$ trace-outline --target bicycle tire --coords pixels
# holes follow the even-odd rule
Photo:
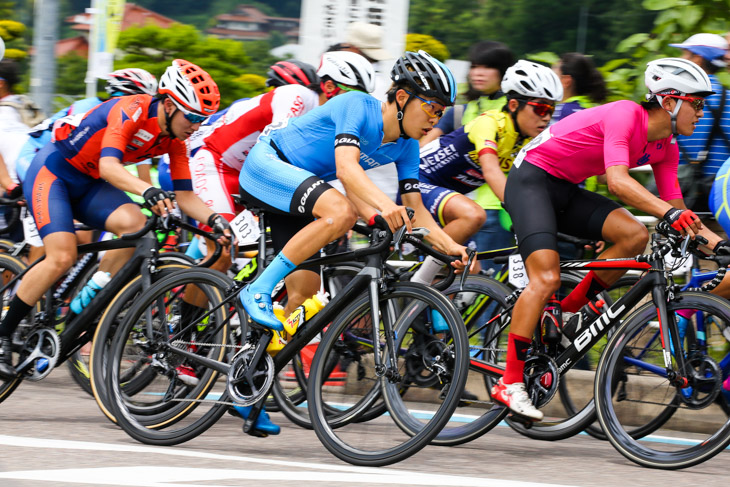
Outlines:
[[[495,279],[482,276],[469,276],[466,281],[462,290],[459,283],[453,284],[442,292],[455,303],[469,331],[470,341],[470,354],[477,358],[491,356],[493,361],[494,353],[487,350],[491,347],[489,337],[490,329],[486,329],[484,334],[479,334],[479,328],[508,308],[507,298],[513,290]],[[487,433],[503,420],[508,413],[507,409],[491,400],[489,382],[482,379],[482,373],[469,369],[466,390],[473,399],[466,399],[464,394],[455,415],[431,443],[442,446],[454,446],[472,441]],[[476,293],[472,302],[460,303],[466,295],[461,293]],[[495,327],[503,321],[493,323]]]
[[[330,326],[322,339],[312,365],[307,400],[315,433],[326,448],[337,457],[351,464],[365,466],[384,466],[400,461],[418,452],[430,442],[447,422],[456,408],[467,377],[468,342],[463,322],[451,303],[444,295],[423,285],[407,282],[395,282],[379,295],[381,313],[378,319],[378,341],[380,337],[382,320],[392,321],[393,330],[405,326],[411,333],[396,337],[396,345],[401,352],[406,342],[413,343],[422,340],[429,344],[437,344],[434,349],[443,353],[430,364],[440,364],[450,376],[440,394],[427,387],[423,390],[435,404],[419,403],[423,408],[431,409],[422,423],[418,418],[422,411],[412,414],[404,398],[416,388],[415,384],[401,384],[408,375],[404,371],[405,358],[398,352],[396,359],[398,363],[393,364],[386,343],[381,351],[385,366],[398,369],[398,377],[385,378],[383,374],[374,374],[376,387],[365,387],[362,396],[365,404],[374,392],[381,393],[389,413],[367,423],[356,422],[357,412],[333,418],[327,411],[326,404],[336,404],[338,392],[326,390],[328,377],[324,374],[331,350],[338,354],[336,348],[342,333],[357,332],[356,336],[367,336],[368,330],[358,328],[361,324],[357,316],[370,313],[370,303],[359,300],[345,307]],[[442,333],[433,333],[430,309],[441,315],[447,327]],[[400,312],[413,300],[419,300],[423,305],[423,312],[413,313]],[[392,428],[389,418],[397,418],[398,428]],[[410,390],[402,397],[402,385],[406,385]],[[375,369],[372,365],[359,363],[363,368]],[[352,394],[353,390],[344,390],[345,395]],[[401,320],[409,321],[409,325],[402,325]],[[443,357],[452,359],[439,362]],[[398,316],[391,316],[396,309]],[[374,331],[371,324],[370,337]]]
[[[22,272],[27,266],[19,259],[7,254],[0,254],[0,273],[3,285]],[[13,379],[8,380],[0,379],[0,403],[8,398],[17,388],[23,380],[23,376],[18,376]],[[1,309],[7,309],[11,300],[15,295],[16,286],[11,286],[0,295],[1,305]]]
[[[221,273],[207,269],[185,269],[157,282],[132,306],[114,336],[107,365],[106,384],[112,414],[125,432],[138,441],[154,445],[172,445],[182,443],[200,435],[217,422],[227,409],[229,401],[225,387],[215,387],[220,373],[174,353],[174,346],[220,361],[227,361],[239,345],[229,333],[227,306],[219,306],[232,281]],[[120,379],[127,371],[123,370],[123,361],[129,355],[137,368],[138,358],[151,357],[144,369],[132,370],[133,374],[146,373],[151,367],[156,374],[155,379],[133,395],[127,394]],[[180,321],[180,305],[188,286],[195,286],[196,297],[204,296],[207,301],[202,311],[212,310],[204,324],[194,317],[186,322]],[[186,384],[176,378],[175,368],[178,362],[193,368],[197,380],[196,384]],[[170,321],[160,322],[161,310]],[[147,325],[148,308],[153,320]],[[167,347],[160,345],[169,342],[171,337],[175,340]],[[190,338],[189,333],[201,333]],[[151,327],[154,335],[149,335]]]
[[[116,424],[116,419],[111,412],[106,387],[106,362],[109,348],[116,329],[123,320],[127,312],[136,299],[138,299],[141,291],[142,283],[141,276],[136,276],[125,285],[106,308],[95,331],[88,362],[89,378],[89,385],[96,403],[106,418]],[[166,264],[158,266],[153,278],[158,281],[177,271],[190,268],[188,264],[176,263],[172,264]]]
[[[523,424],[507,419],[508,425],[517,432],[529,438],[546,441],[556,441],[569,438],[584,431],[599,439],[604,436],[600,427],[596,422],[595,404],[592,396],[586,401],[576,402],[570,391],[571,378],[576,375],[585,377],[580,377],[577,383],[581,384],[586,381],[585,374],[594,375],[597,364],[597,360],[605,346],[607,339],[613,332],[609,331],[607,337],[595,344],[576,365],[561,376],[558,387],[560,400],[565,411],[565,417],[550,417],[542,421],[534,422],[527,429]],[[638,280],[639,276],[623,276],[599,296],[610,306],[615,298],[612,294],[623,288],[631,286]],[[561,272],[563,296],[568,294],[583,278],[583,274],[571,272]],[[642,430],[638,430],[632,434],[639,435],[644,434]]]
[[[308,429],[312,429],[312,425],[307,407],[302,405],[306,399],[309,370],[316,345],[310,344],[306,354],[303,350],[289,363],[287,367],[278,374],[272,388],[271,395],[273,400],[267,400],[266,408],[269,412],[280,411],[291,421],[298,426]],[[356,263],[345,263],[327,266],[323,271],[325,288],[332,298],[347,284],[346,280],[357,274],[363,268],[362,264]]]
[[[712,358],[707,356],[707,350],[695,350],[692,359],[699,369],[691,365],[693,375],[688,375],[690,387],[679,390],[660,374],[664,369],[661,346],[652,336],[657,336],[655,303],[649,302],[630,315],[616,331],[609,341],[606,350],[599,362],[594,389],[598,419],[611,444],[626,458],[642,466],[661,469],[679,469],[696,465],[711,458],[730,444],[730,418],[710,395],[721,390],[722,376],[711,365]],[[614,395],[617,403],[640,402],[647,408],[664,398],[664,407],[688,391],[695,407],[682,407],[682,397],[675,421],[683,428],[692,423],[698,411],[712,408],[704,414],[705,433],[695,432],[699,437],[711,433],[707,438],[690,442],[667,440],[671,432],[666,428],[666,435],[645,441],[632,438],[623,425],[630,427],[630,416],[614,403]],[[671,318],[678,309],[699,310],[716,317],[726,323],[730,322],[730,305],[723,299],[703,292],[680,292],[667,305]],[[669,330],[677,330],[673,318]]]

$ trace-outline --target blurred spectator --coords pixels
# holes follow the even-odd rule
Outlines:
[[[607,94],[606,84],[602,75],[595,66],[591,58],[579,53],[564,53],[553,68],[560,78],[564,93],[562,102],[556,106],[556,110],[550,123],[554,123],[573,113],[605,102]]]
[[[700,33],[692,36],[680,44],[669,44],[682,50],[682,58],[695,62],[708,74],[715,94],[707,97],[703,116],[696,125],[696,130],[692,136],[679,136],[680,158],[679,178],[685,202],[688,207],[696,211],[708,211],[708,198],[712,183],[718,170],[730,155],[730,109],[727,92],[714,74],[727,66],[725,58],[728,53],[728,43],[722,36],[708,33]]]
[[[381,27],[377,25],[361,22],[353,22],[348,25],[345,37],[345,42],[339,43],[330,47],[327,51],[335,51],[346,50],[365,56],[371,63],[394,58],[395,56],[382,47],[383,32]]]
[[[431,141],[464,125],[488,110],[501,110],[506,102],[506,98],[500,90],[501,82],[505,72],[515,61],[514,56],[509,48],[505,44],[495,41],[480,41],[471,46],[469,53],[469,60],[471,65],[468,75],[468,89],[465,95],[468,103],[461,105],[457,105],[447,110],[442,118],[432,131],[420,141],[421,148]]]

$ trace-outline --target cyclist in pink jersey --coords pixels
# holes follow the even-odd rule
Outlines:
[[[266,84],[277,87],[272,91],[249,99],[236,102],[230,106],[224,116],[206,129],[207,134],[199,134],[195,139],[200,140],[203,135],[202,145],[191,157],[190,166],[195,194],[212,209],[230,221],[243,209],[233,203],[232,194],[239,193],[239,174],[246,158],[261,132],[267,125],[282,122],[290,118],[300,116],[339,94],[353,90],[370,92],[374,87],[374,72],[371,64],[363,56],[350,52],[328,52],[322,56],[319,68],[315,71],[313,67],[297,61],[284,61],[271,66]],[[212,267],[225,273],[232,263],[227,251]],[[208,241],[208,252],[212,251],[213,245]]]
[[[547,301],[560,288],[560,274],[556,235],[557,231],[585,238],[613,242],[600,258],[629,257],[643,252],[648,241],[648,233],[644,225],[616,202],[578,187],[578,183],[587,177],[606,173],[609,191],[626,204],[665,220],[676,230],[690,235],[701,234],[709,240],[708,247],[718,252],[730,252],[730,244],[703,227],[698,217],[685,207],[677,179],[678,152],[676,135],[692,135],[697,122],[703,115],[704,97],[713,93],[710,81],[702,69],[690,61],[677,58],[665,58],[648,63],[644,78],[648,89],[647,101],[639,105],[629,101],[620,101],[578,112],[546,129],[520,152],[508,177],[505,192],[505,205],[513,220],[519,247],[530,281],[518,299],[513,310],[504,376],[492,390],[492,397],[521,416],[540,421],[544,414],[534,407],[525,390],[523,375],[524,363],[534,330]],[[576,312],[622,275],[624,271],[608,270],[590,273],[561,303],[563,311]],[[660,199],[653,195],[629,175],[629,168],[651,164],[659,188]]]

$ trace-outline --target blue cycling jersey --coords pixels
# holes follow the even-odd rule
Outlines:
[[[352,91],[338,96],[300,117],[293,118],[281,123],[267,127],[262,138],[263,143],[273,141],[287,161],[294,166],[304,169],[327,181],[336,179],[335,147],[339,145],[352,145],[360,148],[360,165],[366,170],[393,162],[396,166],[399,180],[417,180],[419,173],[419,146],[417,140],[400,138],[393,142],[383,144],[383,121],[380,101],[365,93]]]

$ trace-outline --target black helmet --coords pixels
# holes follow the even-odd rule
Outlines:
[[[436,98],[447,106],[453,105],[456,97],[456,83],[452,73],[444,64],[434,58],[424,51],[420,50],[416,53],[408,51],[396,61],[391,72],[391,79],[396,83],[404,81],[419,95]]]

